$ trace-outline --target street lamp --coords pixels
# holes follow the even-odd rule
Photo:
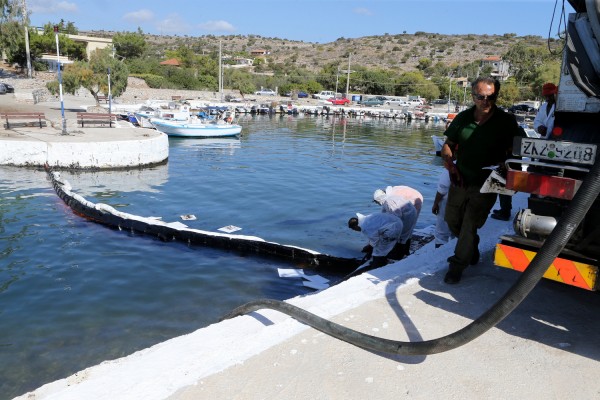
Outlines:
[[[56,42],[57,52],[57,65],[58,71],[59,89],[60,101],[61,105],[62,127],[62,134],[67,135],[66,126],[66,122],[64,110],[63,94],[62,87],[62,75],[60,62],[59,47],[58,29],[58,25],[55,25],[54,28]]]
[[[111,94],[111,79],[110,77],[111,73],[110,68],[109,66],[107,70],[108,78],[108,92],[109,110],[109,115],[111,112],[112,97]]]

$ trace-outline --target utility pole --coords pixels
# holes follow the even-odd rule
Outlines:
[[[24,27],[25,31],[25,41],[26,53],[27,71],[27,75],[30,80],[32,78],[32,74],[31,59],[30,52],[29,37],[28,26],[27,19],[28,21],[27,12],[26,2],[27,1],[23,0],[22,4],[23,20]]]
[[[351,70],[350,69],[351,57],[351,53],[349,53],[348,68],[347,74],[346,91],[345,95],[347,99],[349,92],[349,82]]]
[[[451,97],[452,79],[453,74],[451,71],[449,78],[449,85],[448,102],[448,114],[450,111]]]
[[[335,93],[337,94],[338,89],[339,75],[340,69],[338,65],[337,69],[336,80]]]

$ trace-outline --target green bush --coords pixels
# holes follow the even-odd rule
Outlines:
[[[158,88],[158,89],[167,87],[167,81],[165,77],[157,75],[148,74],[144,74],[139,76],[141,78],[147,83],[150,88]]]

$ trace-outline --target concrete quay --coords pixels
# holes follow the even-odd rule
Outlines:
[[[419,356],[404,356],[367,351],[331,337],[273,310],[263,310],[220,322],[118,359],[103,362],[19,396],[18,400],[75,400],[86,399],[105,400],[288,399],[344,400],[351,399],[486,399],[599,398],[600,390],[596,377],[600,358],[600,320],[589,317],[600,308],[600,296],[575,288],[543,280],[522,304],[498,325],[465,345],[443,353]],[[453,252],[455,241],[436,249],[433,241],[399,262],[365,273],[322,291],[288,300],[292,304],[340,324],[377,337],[412,342],[434,339],[454,332],[468,325],[494,305],[519,277],[517,272],[493,266],[492,253],[499,235],[510,230],[510,224],[490,219],[481,231],[481,263],[467,270],[458,286],[443,284],[448,258]],[[525,197],[519,194],[512,204],[517,207],[525,205]]]
[[[17,97],[23,93],[0,95],[0,114],[6,112],[44,112],[47,126],[43,127],[17,127],[5,130],[6,121],[3,119],[0,131],[0,165],[23,166],[41,166],[47,164],[54,168],[95,169],[109,169],[139,167],[167,162],[169,151],[168,136],[155,130],[126,127],[113,128],[105,127],[82,127],[77,124],[76,112],[86,112],[88,107],[95,106],[93,98],[68,95],[63,97],[64,116],[66,123],[66,134],[63,133],[63,114],[60,101],[55,100],[30,104]]]

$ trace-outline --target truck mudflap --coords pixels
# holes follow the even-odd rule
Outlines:
[[[598,266],[585,262],[574,261],[561,256],[555,259],[543,276],[544,278],[588,290],[592,291],[599,290],[598,283]],[[496,245],[494,260],[495,265],[522,272],[528,267],[531,261],[537,253],[536,251],[523,249],[516,244],[512,243],[501,242]]]

